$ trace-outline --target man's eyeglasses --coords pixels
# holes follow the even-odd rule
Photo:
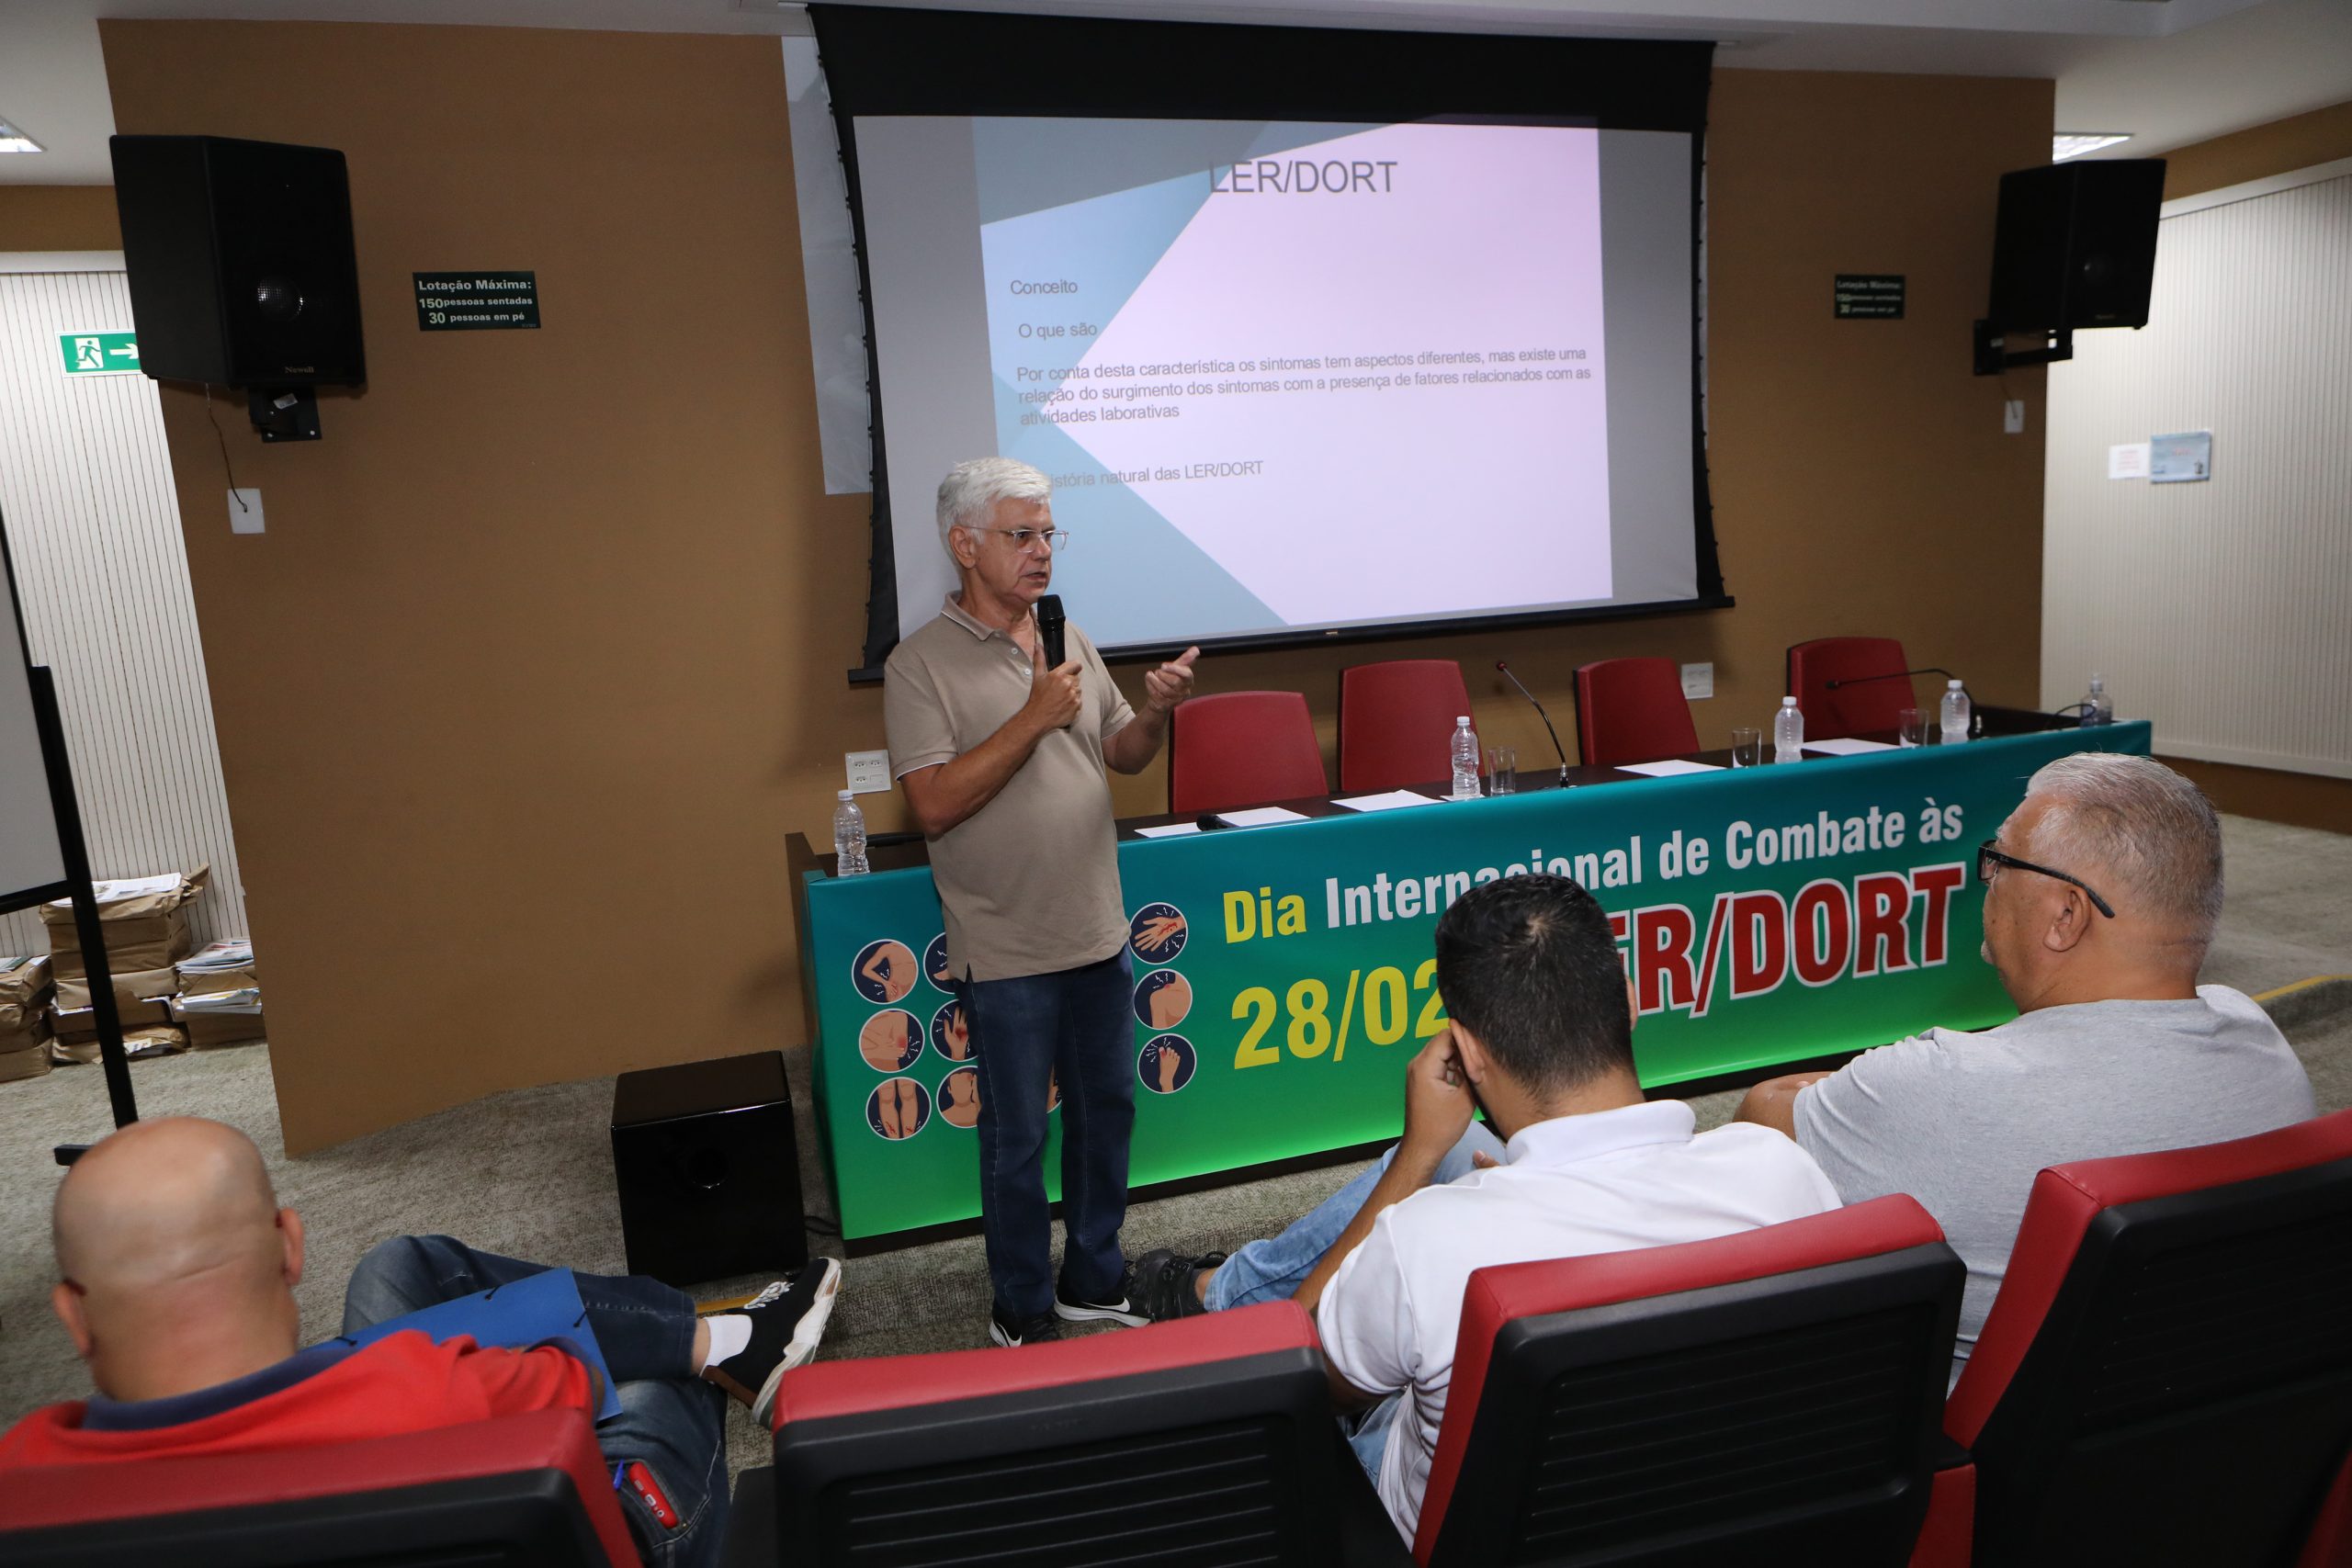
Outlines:
[[[2106,918],[2115,918],[2115,910],[2098,893],[2078,878],[2063,872],[2010,856],[1997,850],[1994,840],[1985,840],[1976,851],[1976,878],[1982,885],[1992,882],[1994,865],[1998,865],[2033,873],[2056,879],[2081,889],[2097,910]]]
[[[1016,550],[1026,551],[1034,545],[1042,544],[1050,552],[1068,547],[1070,536],[1068,531],[1059,529],[1041,530],[1023,527],[1010,528],[967,525],[968,532],[999,534],[1008,537]]]

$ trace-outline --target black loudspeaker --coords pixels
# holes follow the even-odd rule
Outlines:
[[[2000,182],[1990,318],[1998,328],[2049,330],[2105,327],[2141,327],[2146,324],[2165,163],[2160,159],[2072,162],[2005,174]]]
[[[616,1083],[611,1135],[628,1270],[680,1286],[752,1272],[797,1269],[808,1260],[791,1098],[780,1052],[769,1052],[620,1074]]]
[[[115,136],[110,142],[127,274],[142,369],[149,377],[248,388],[288,389],[323,385],[357,386],[366,377],[345,157],[337,151],[210,137]]]

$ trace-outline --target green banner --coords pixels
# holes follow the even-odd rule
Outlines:
[[[1644,1083],[1664,1085],[1882,1043],[1931,1025],[1978,1028],[2012,1016],[1995,973],[1980,960],[1981,901],[1972,863],[2043,762],[2086,749],[2147,753],[2151,727],[2144,722],[1668,777],[1119,844],[1119,863],[1134,942],[1137,1112],[1130,1180],[1137,1187],[1393,1137],[1401,1126],[1400,1071],[1419,1043],[1444,1025],[1430,940],[1437,914],[1470,886],[1536,868],[1577,877],[1608,908],[1643,1010],[1634,1046]],[[849,1239],[967,1219],[978,1214],[975,1076],[945,974],[940,915],[929,872],[919,868],[840,880],[810,873],[801,953],[820,1022],[815,1061],[819,1124]],[[1048,1189],[1057,1186],[1058,1155],[1048,1145]]]

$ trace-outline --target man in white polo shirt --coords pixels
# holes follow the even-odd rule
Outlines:
[[[1572,880],[1542,874],[1511,877],[1471,890],[1447,910],[1436,927],[1437,979],[1453,1021],[1415,1057],[1407,1073],[1405,1134],[1386,1158],[1283,1233],[1219,1261],[1153,1253],[1137,1262],[1137,1293],[1156,1318],[1291,1296],[1316,1314],[1335,1404],[1364,1412],[1351,1439],[1403,1536],[1411,1540],[1446,1404],[1463,1295],[1476,1269],[1711,1238],[1838,1208],[1838,1196],[1815,1163],[1781,1134],[1741,1124],[1695,1135],[1693,1111],[1679,1100],[1645,1101],[1631,1051],[1634,1005],[1604,911]],[[1472,1121],[1482,1108],[1492,1132]]]

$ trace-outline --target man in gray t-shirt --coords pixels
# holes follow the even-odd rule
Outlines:
[[[2238,991],[2195,982],[2222,903],[2220,828],[2211,806],[2192,784],[2146,757],[2085,752],[2049,764],[2032,777],[2024,801],[1978,854],[1977,875],[1984,885],[1984,952],[2022,1016],[1984,1032],[1937,1030],[1863,1054],[1837,1073],[1792,1075],[1756,1086],[1737,1115],[1787,1132],[1821,1165],[1847,1203],[1899,1191],[1916,1197],[1938,1220],[1968,1268],[1953,1375],[1973,1348],[2004,1275],[2035,1174],[2051,1165],[2228,1141],[2312,1118],[2316,1111],[2304,1068],[2269,1017]]]

